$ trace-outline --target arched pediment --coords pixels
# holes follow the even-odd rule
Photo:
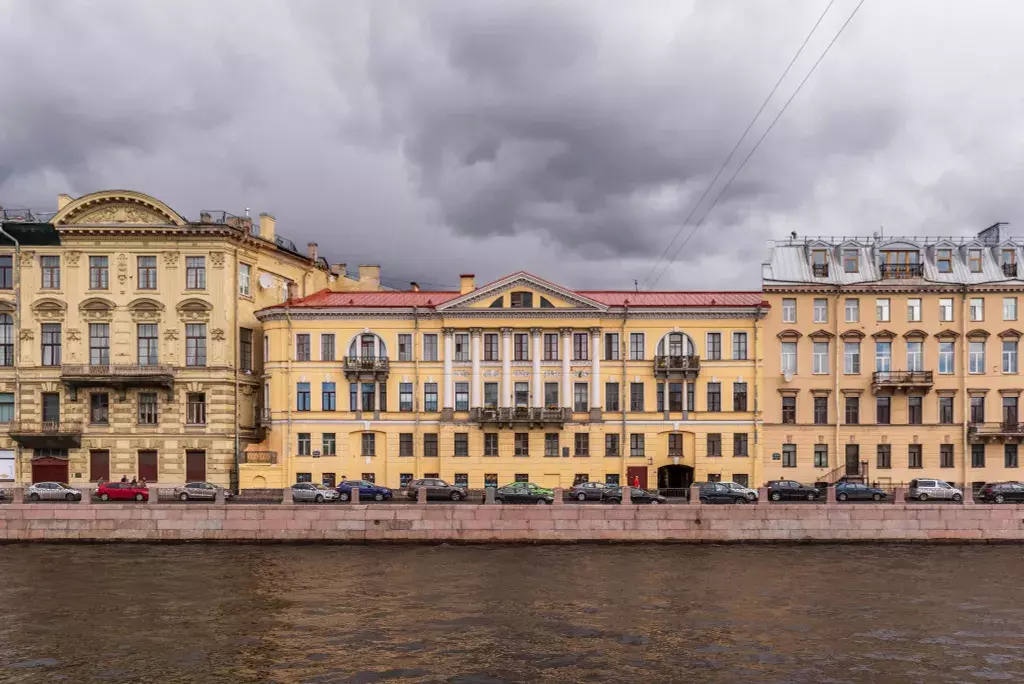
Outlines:
[[[63,207],[50,221],[55,226],[127,224],[148,225],[170,225],[183,226],[188,222],[167,205],[159,200],[139,192],[124,190],[108,190],[89,194],[73,200]]]
[[[205,321],[209,320],[210,314],[213,309],[212,305],[208,302],[197,298],[191,298],[181,301],[176,307],[179,317],[185,321]]]
[[[128,307],[134,321],[141,322],[154,322],[159,321],[165,308],[162,303],[156,300],[148,298],[138,298],[130,303]]]
[[[87,321],[107,321],[111,320],[116,306],[115,302],[98,297],[93,297],[82,301],[79,305],[79,311],[82,318]]]
[[[912,329],[902,334],[905,339],[924,339],[928,337],[928,334],[921,330],[917,329]]]
[[[0,301],[0,313],[5,313],[10,314],[14,312],[16,308],[13,302],[9,300],[4,299]]]
[[[65,318],[67,307],[66,303],[54,298],[43,298],[33,303],[31,308],[35,317],[40,320],[44,320],[59,321]]]

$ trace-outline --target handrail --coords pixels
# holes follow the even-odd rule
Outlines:
[[[242,453],[242,462],[248,464],[268,464],[273,465],[277,464],[277,451],[247,451]]]
[[[933,384],[933,371],[900,371],[875,371],[872,376],[872,382],[875,384]]]
[[[9,423],[8,433],[39,434],[50,434],[55,435],[80,433],[83,429],[83,423],[79,421],[51,421],[29,420],[20,420]]]
[[[141,376],[170,375],[173,371],[172,365],[164,364],[62,364],[61,369],[62,375],[71,376]]]
[[[700,365],[700,357],[696,355],[657,355],[655,358],[655,370],[672,370],[699,371]]]
[[[365,356],[361,357],[355,356],[345,356],[343,359],[343,366],[345,371],[389,371],[389,358],[385,356]]]

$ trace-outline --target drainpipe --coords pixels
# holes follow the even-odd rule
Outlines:
[[[761,309],[759,305],[755,310],[753,324],[753,345],[751,350],[754,354],[753,397],[753,433],[754,455],[752,456],[754,460],[755,472],[751,473],[752,481],[756,484],[762,482],[760,477],[762,469],[761,465],[762,454],[759,445],[759,417],[760,413],[759,402],[759,378],[761,371],[759,346],[759,328],[758,324],[761,317]]]
[[[620,352],[622,375],[620,386],[620,408],[622,414],[620,444],[620,485],[625,486],[629,484],[627,480],[627,457],[625,452],[629,447],[627,424],[627,402],[629,397],[627,375],[627,354],[628,350],[626,326],[628,315],[628,302],[624,307],[621,326],[620,341]],[[684,405],[687,398],[684,396]]]
[[[845,358],[845,341],[839,338],[839,314],[841,286],[836,286],[835,303],[833,313],[834,318],[833,329],[835,337],[834,390],[837,407],[834,437],[835,441],[835,467],[845,466],[845,453],[842,448],[840,429],[840,394],[841,374],[845,368],[841,365]],[[858,450],[858,469],[860,459]],[[831,472],[833,468],[829,468],[827,472]],[[813,407],[813,395],[812,397],[812,409]]]
[[[967,338],[968,300],[968,286],[964,285],[961,292],[961,319],[960,323],[962,344],[961,349],[962,360],[959,374],[963,411],[962,420],[963,460],[962,471],[964,487],[968,487],[968,461],[970,447],[968,429],[970,417],[970,405],[971,399],[968,395],[966,386],[969,363],[969,342]]]
[[[414,423],[413,443],[414,457],[414,472],[413,477],[416,478],[418,473],[422,473],[419,452],[416,448],[417,444],[422,444],[420,433],[420,405],[419,398],[420,386],[418,342],[419,334],[419,321],[418,306],[413,306],[414,332],[413,346],[414,378],[413,401]],[[401,399],[399,391],[399,402]]]
[[[11,240],[15,246],[15,255],[13,261],[13,269],[15,304],[12,344],[15,353],[13,361],[15,369],[15,412],[14,419],[16,423],[20,421],[21,409],[21,375],[18,369],[18,359],[20,352],[21,289],[20,284],[20,242],[4,230],[2,219],[0,219],[0,234]],[[21,464],[22,448],[19,443],[16,448],[16,457],[15,464],[16,470],[15,481],[20,484],[24,482],[21,476],[22,462]]]
[[[287,412],[286,417],[286,427],[284,445],[284,457],[287,465],[285,469],[287,478],[284,487],[290,487],[294,480],[294,475],[292,471],[292,462],[290,456],[290,451],[292,435],[292,408],[290,390],[292,383],[291,379],[294,336],[292,330],[292,320],[290,316],[290,296],[285,303],[285,316],[287,324],[286,363],[286,377],[285,388]]]
[[[239,394],[240,388],[239,379],[240,339],[238,295],[238,273],[239,253],[237,245],[234,250],[233,305],[233,318],[234,328],[231,339],[235,341],[233,348],[234,359],[233,364],[235,369],[234,378],[234,413],[235,417],[234,436],[234,469],[229,483],[232,487],[232,491],[236,494],[240,494],[240,476],[239,472],[240,458],[240,439]]]

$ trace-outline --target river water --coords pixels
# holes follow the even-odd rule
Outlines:
[[[23,545],[0,547],[0,682],[298,682],[495,684],[517,682],[848,682],[961,682],[1024,681],[1024,553],[1017,546],[471,546],[164,546],[122,545],[66,546]]]

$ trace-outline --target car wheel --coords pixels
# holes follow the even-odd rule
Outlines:
[[[621,504],[621,499],[617,498],[610,498],[605,500],[608,501],[606,502],[613,504]]]
[[[648,502],[653,505],[657,505],[661,503],[661,502],[656,499],[652,499]]]
[[[841,493],[836,496],[838,501],[845,501],[848,499],[848,495],[845,493]]]
[[[179,499],[183,502],[188,501],[190,496],[186,493],[181,493],[179,497]]]
[[[877,502],[881,500],[882,499],[882,495],[877,493],[872,495],[872,500],[876,502]]]
[[[69,502],[74,501],[75,499],[75,495],[70,493],[65,496],[65,500]]]
[[[754,493],[751,493],[747,494],[747,499],[750,501],[755,501],[757,497],[758,496]]]
[[[1000,494],[996,494],[994,498],[994,502],[998,504],[1000,504],[1004,503],[1005,499],[1004,495]]]
[[[586,500],[586,494],[584,493],[579,493],[576,497],[577,500],[582,502]]]
[[[462,499],[460,492],[452,492],[449,497],[451,501],[456,502]]]
[[[345,502],[349,501],[351,497],[349,492],[341,492],[339,495],[339,499],[343,502]]]
[[[699,497],[699,503],[704,504],[708,504],[709,502],[709,500],[705,497]]]
[[[781,493],[777,492],[772,492],[769,496],[769,498],[773,501],[780,501],[782,498]]]
[[[141,493],[137,493],[135,496],[135,500],[140,502],[143,500],[143,496]]]
[[[922,493],[918,495],[918,500],[923,502],[928,500],[929,496],[925,493]]]
[[[952,500],[957,503],[961,502],[963,498],[961,494],[957,493],[953,495]]]
[[[536,503],[538,505],[546,505],[547,503],[547,501],[545,499],[541,498],[542,499],[538,499]]]
[[[816,495],[813,493],[808,493],[806,496],[806,500],[810,501],[814,501],[816,499]]]
[[[322,494],[317,494],[314,499],[314,503],[315,503],[319,504],[324,502],[324,498]]]
[[[107,501],[109,500],[109,496],[105,493],[101,495],[100,498],[103,501]]]
[[[499,504],[499,505],[504,503],[503,500],[504,499],[498,498],[495,499],[495,504]]]
[[[40,497],[38,493],[31,493],[29,496],[29,500],[34,502],[38,502],[40,499]]]
[[[376,493],[374,497],[375,501],[383,501],[384,497],[383,493]]]
[[[739,497],[735,499],[734,503],[737,504],[743,504],[743,505],[747,504],[747,500],[746,497]]]

